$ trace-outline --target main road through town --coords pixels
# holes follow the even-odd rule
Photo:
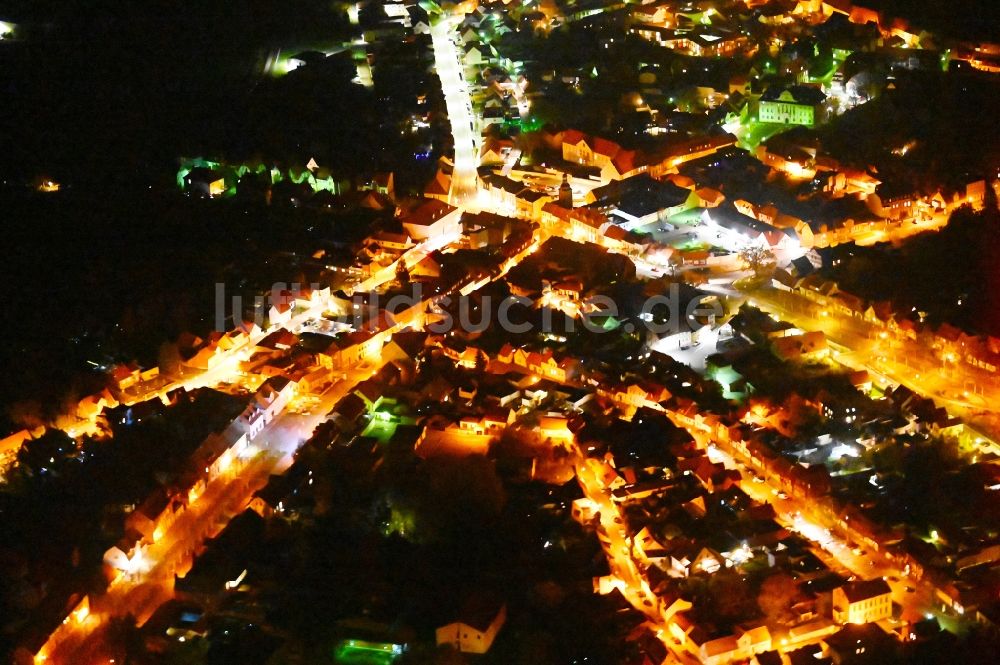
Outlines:
[[[750,303],[787,321],[804,330],[821,330],[835,345],[847,350],[843,352],[834,347],[834,357],[844,365],[865,369],[889,383],[906,386],[923,396],[933,399],[952,413],[972,423],[993,436],[1000,430],[1000,390],[991,375],[968,365],[960,358],[946,355],[943,360],[921,340],[909,339],[832,307],[825,307],[798,294],[765,287],[754,292],[748,298]]]
[[[292,457],[334,405],[361,381],[372,376],[377,368],[368,367],[353,370],[297,413],[287,411],[266,426],[253,442],[257,454],[244,462],[236,464],[212,482],[178,519],[148,550],[132,572],[118,577],[104,593],[92,597],[90,614],[84,621],[67,623],[43,649],[45,663],[72,665],[95,662],[112,662],[116,654],[106,652],[110,643],[102,638],[112,619],[130,614],[141,624],[164,602],[172,597],[175,575],[184,575],[202,549],[206,540],[218,534],[233,517],[244,511],[254,493],[266,484],[271,474],[281,472],[290,464]]]
[[[458,206],[474,203],[478,190],[478,136],[475,126],[475,117],[462,63],[457,26],[462,21],[462,14],[443,14],[432,21],[431,34],[436,71],[440,79],[452,132],[454,147],[454,163],[450,194],[451,202]]]

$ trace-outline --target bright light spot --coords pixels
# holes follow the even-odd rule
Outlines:
[[[148,570],[149,564],[143,552],[140,550],[134,554],[132,558],[127,561],[124,572],[131,575],[139,573]]]
[[[839,444],[831,449],[829,460],[838,460],[844,457],[850,457],[855,458],[859,456],[859,452],[853,447],[847,444]]]
[[[808,176],[809,172],[805,167],[797,162],[787,162],[786,172],[793,177],[798,178],[804,178]]]

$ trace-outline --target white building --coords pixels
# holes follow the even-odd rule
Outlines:
[[[496,636],[506,619],[506,606],[484,602],[470,602],[459,615],[455,621],[438,628],[436,632],[436,644],[441,645],[447,644],[464,653],[484,654],[489,650]]]

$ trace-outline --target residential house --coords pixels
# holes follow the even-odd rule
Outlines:
[[[614,141],[587,135],[577,130],[568,130],[562,134],[562,152],[564,161],[601,168],[601,179],[607,181],[624,179],[648,170],[650,163],[649,156],[634,150],[627,150]]]
[[[506,605],[480,597],[469,599],[453,621],[436,629],[436,644],[441,645],[450,645],[462,653],[483,654],[488,652],[498,633],[506,621]]]
[[[692,542],[680,545],[670,551],[670,569],[673,574],[683,577],[701,573],[706,574],[713,574],[722,568],[726,566],[726,560],[723,555],[711,548],[701,546]]]
[[[684,163],[700,159],[712,155],[721,150],[735,146],[737,142],[737,138],[733,134],[726,133],[717,135],[696,137],[670,146],[667,153],[657,164],[650,168],[650,175],[657,177],[676,171],[677,167]]]
[[[879,578],[871,581],[855,581],[834,589],[833,594],[833,618],[838,623],[860,624],[880,621],[889,618],[892,614],[892,606],[891,589],[885,581]]]
[[[332,375],[329,369],[322,367],[318,367],[303,374],[296,379],[299,389],[306,393],[318,393],[331,383]]]
[[[374,174],[371,179],[359,186],[360,191],[372,191],[387,197],[391,200],[395,199],[395,185],[394,172],[379,172]]]
[[[185,496],[181,494],[177,495],[160,486],[141,504],[132,511],[125,519],[126,529],[139,533],[147,543],[156,543],[184,511],[186,507]]]
[[[527,356],[527,369],[542,377],[561,383],[571,379],[577,374],[579,362],[569,356],[560,360],[556,359],[548,349],[543,352],[530,352]]]
[[[569,427],[569,421],[564,415],[557,413],[551,413],[538,416],[538,423],[533,432],[540,441],[567,442],[572,441],[574,437],[573,433]]]
[[[598,388],[598,393],[606,395],[619,404],[625,404],[637,408],[657,408],[662,403],[670,398],[671,394],[666,388],[658,384],[652,383],[645,384],[633,383],[626,386],[620,386],[610,390]]]
[[[442,201],[435,199],[427,199],[400,219],[404,228],[411,238],[418,241],[461,233],[461,210]]]
[[[445,163],[442,158],[442,163],[431,182],[427,185],[424,191],[424,196],[429,199],[433,199],[445,203],[449,203],[453,168],[450,163]]]
[[[485,456],[502,431],[491,422],[489,428],[481,418],[463,418],[456,423],[434,418],[424,426],[414,446],[414,453],[424,459],[436,457],[464,457],[474,455]]]
[[[763,652],[770,651],[772,643],[770,632],[766,626],[760,626],[754,628],[746,629],[738,627],[736,634],[730,635],[704,642],[700,645],[699,654],[701,661],[704,665],[716,665],[745,660]]]
[[[895,633],[884,630],[881,626],[867,624],[863,625],[847,625],[835,634],[824,638],[822,644],[825,648],[830,662],[834,665],[845,665],[863,663],[879,663],[897,660],[901,662],[908,659],[900,658],[900,640],[912,639],[917,636],[912,631],[923,632],[914,624],[905,624],[897,628]],[[936,620],[932,619],[934,633],[940,630]],[[951,660],[947,655],[944,659]]]
[[[491,60],[490,55],[489,48],[484,46],[472,46],[467,49],[466,54],[462,58],[463,63],[466,68],[473,68],[480,67],[484,64],[488,64]]]
[[[278,327],[283,327],[289,324],[293,315],[293,302],[281,300],[272,304],[268,311],[268,319],[269,325],[272,329]]]
[[[591,499],[585,497],[573,500],[571,507],[571,515],[573,519],[579,523],[586,525],[592,523],[598,519],[600,512],[600,506]]]
[[[316,308],[324,308],[328,307],[331,301],[331,294],[330,287],[315,288],[308,287],[296,288],[292,291],[294,306],[302,310],[308,310]]]
[[[371,252],[374,255],[381,253],[397,256],[407,251],[416,244],[413,240],[406,232],[401,230],[397,232],[389,229],[381,229],[368,237],[367,243],[376,251]]]
[[[820,359],[829,356],[829,349],[825,335],[822,331],[812,331],[801,334],[781,336],[772,338],[771,343],[775,353],[780,359],[796,361]]]
[[[508,139],[499,139],[491,137],[487,137],[484,141],[480,153],[480,164],[485,165],[501,165],[505,163],[508,157],[514,149],[514,142]]]
[[[986,195],[987,185],[985,180],[980,180],[971,182],[966,185],[965,197],[962,202],[973,207],[974,210],[981,210],[984,206],[985,199]]]
[[[669,28],[676,26],[675,6],[672,3],[662,1],[646,4],[629,6],[629,13],[632,20],[638,23]]]
[[[317,360],[322,367],[335,370],[346,370],[355,369],[378,359],[384,344],[390,340],[393,333],[401,328],[390,313],[381,309],[377,316],[368,321],[355,331],[335,337],[326,350],[317,353]]]
[[[553,197],[543,192],[536,191],[529,188],[523,183],[497,173],[490,172],[481,177],[482,182],[492,202],[494,208],[505,210],[517,217],[523,219],[538,219],[541,214],[541,209],[547,202],[552,201]]]
[[[608,236],[613,229],[617,229],[605,215],[596,210],[585,208],[567,209],[552,203],[547,203],[543,208],[542,223],[562,228],[562,234],[568,235],[572,240],[588,242],[608,247],[617,242],[614,237]],[[627,236],[620,236],[626,239],[627,244]]]
[[[31,432],[27,430],[22,430],[0,440],[0,471],[12,464],[16,461],[17,455],[25,442],[31,440],[33,437]]]
[[[774,141],[768,144],[762,144],[757,148],[756,155],[761,162],[774,169],[782,171],[794,177],[810,179],[816,175],[815,160],[815,155],[801,147],[788,142]]]
[[[103,562],[119,574],[134,575],[145,572],[151,564],[145,556],[147,544],[142,541],[142,534],[128,528],[121,539],[104,553]]]
[[[725,663],[729,663],[737,659],[738,644],[737,639],[734,635],[728,635],[723,637],[710,640],[702,643],[698,653],[700,660],[703,665],[720,665]]]
[[[345,431],[351,431],[357,426],[360,419],[367,411],[366,406],[363,400],[355,394],[351,393],[343,398],[335,405],[330,414],[330,419],[339,427]]]
[[[739,211],[735,206],[727,204],[714,209],[702,211],[702,222],[718,230],[718,243],[731,251],[739,251],[748,246],[753,245],[773,250],[781,250],[790,249],[799,244],[793,231],[789,229],[779,229],[756,219]]]
[[[245,427],[247,435],[247,441],[251,441],[259,434],[263,427],[277,417],[295,394],[297,386],[295,382],[283,377],[274,377],[264,382],[255,394],[251,402],[238,419]]]
[[[880,217],[897,220],[915,217],[918,211],[918,204],[924,200],[919,191],[909,187],[887,183],[880,183],[874,193],[868,196],[865,201],[871,211]]]
[[[199,349],[189,358],[181,362],[184,366],[205,371],[215,368],[223,360],[224,356],[223,350],[216,344],[210,342]]]
[[[768,628],[765,624],[760,626],[748,627],[741,626],[737,627],[737,639],[739,650],[741,657],[747,657],[753,654],[757,654],[770,651],[772,647],[772,637]]]
[[[725,200],[725,195],[721,192],[715,189],[707,187],[703,187],[695,190],[696,201],[695,202],[696,206],[707,208],[715,208],[722,204]]]
[[[111,368],[109,372],[113,387],[120,391],[125,391],[135,386],[140,380],[141,368],[135,363],[117,364]]]
[[[76,416],[83,420],[93,420],[108,408],[113,408],[118,406],[119,402],[107,388],[99,392],[89,395],[83,398],[78,402],[76,410]],[[2,451],[3,447],[0,443],[0,457],[2,457]]]
[[[830,635],[839,631],[841,627],[825,618],[821,618],[790,628],[788,632],[788,640],[792,642],[813,642],[825,636]]]
[[[182,177],[184,189],[197,195],[212,198],[223,196],[228,190],[226,180],[226,175],[222,170],[205,167],[195,167]]]

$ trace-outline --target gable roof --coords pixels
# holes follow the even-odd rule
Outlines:
[[[640,217],[683,204],[690,195],[690,191],[667,180],[655,180],[647,174],[640,174],[593,190],[597,205],[617,204],[617,208],[625,213],[636,217]]]
[[[504,609],[504,603],[492,596],[484,593],[478,593],[471,596],[464,602],[454,618],[454,622],[459,622],[481,632],[485,632]]]
[[[456,210],[457,208],[437,199],[426,199],[402,219],[403,223],[421,226],[429,226],[448,214]]]
[[[825,94],[817,88],[801,85],[794,85],[790,86],[770,86],[761,96],[761,101],[778,101],[786,91],[789,97],[797,104],[813,106],[823,102],[826,98]]]
[[[881,578],[877,578],[869,581],[857,581],[844,585],[842,589],[848,601],[853,603],[891,593],[891,589],[887,583]]]
[[[563,133],[562,140],[563,143],[574,145],[587,140],[587,135],[580,131],[575,129],[568,129]]]

